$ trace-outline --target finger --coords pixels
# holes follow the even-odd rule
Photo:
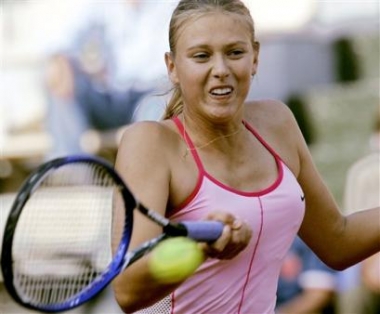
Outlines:
[[[213,249],[220,252],[223,251],[228,244],[231,240],[232,233],[231,228],[229,225],[225,225],[223,229],[222,235],[218,238],[218,240],[210,244],[209,246]]]
[[[230,242],[228,244],[224,250],[225,252],[223,258],[228,259],[234,257],[244,250],[248,245],[250,241],[252,233],[251,229],[247,224],[243,222],[241,224],[240,222],[236,224],[236,229],[232,229],[231,238]]]
[[[233,231],[234,230],[238,230],[242,228],[244,224],[244,223],[241,219],[237,218],[235,218],[233,222],[231,227]]]
[[[251,236],[250,228],[243,224],[238,230],[231,230],[230,237],[228,243],[224,246],[223,247],[218,245],[210,246],[206,249],[209,256],[213,258],[224,259],[231,259],[236,256],[246,248],[250,240]]]
[[[224,250],[231,240],[231,229],[229,225],[225,225],[223,229],[222,235],[214,242],[205,244],[202,246],[204,252],[210,257],[214,258],[220,255],[220,253]]]
[[[235,216],[232,215],[232,214],[221,211],[211,211],[206,217],[206,219],[211,220],[217,220],[224,223],[232,226],[235,220]]]

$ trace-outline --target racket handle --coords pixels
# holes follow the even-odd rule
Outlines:
[[[180,224],[186,228],[188,237],[201,242],[211,242],[217,240],[221,235],[224,227],[223,223],[216,221],[182,221]]]

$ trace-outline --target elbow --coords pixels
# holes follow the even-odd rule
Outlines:
[[[136,312],[153,304],[150,300],[147,300],[141,297],[141,295],[138,295],[124,291],[121,288],[121,291],[118,289],[114,287],[114,293],[115,299],[118,305],[123,312],[127,314]]]
[[[133,296],[125,291],[121,290],[117,287],[114,286],[113,289],[114,289],[114,293],[115,299],[118,305],[123,312],[124,313],[131,313],[135,312],[139,309],[136,304],[135,299]]]
[[[125,296],[119,297],[121,296],[115,295],[116,301],[120,308],[123,312],[124,313],[129,314],[127,313],[132,313],[138,311],[140,308],[135,305],[133,301],[129,297]]]
[[[321,259],[327,266],[336,271],[342,271],[354,265],[356,262],[344,257],[344,256],[338,253],[334,254],[332,255],[334,256],[328,256],[324,258],[322,257]]]
[[[116,290],[114,290],[115,298],[116,301],[118,305],[123,312],[124,313],[128,313],[132,312],[130,308],[129,302],[127,297],[123,295],[118,294]]]
[[[346,269],[352,265],[348,265],[345,263],[341,263],[341,262],[339,263],[326,263],[326,265],[330,267],[332,269],[336,271],[342,271]]]
[[[134,302],[134,298],[125,294],[121,295],[115,293],[115,298],[117,303],[122,311],[127,314],[129,313],[133,313],[141,309],[141,305],[140,307]]]

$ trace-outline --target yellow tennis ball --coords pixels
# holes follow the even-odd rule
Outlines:
[[[172,283],[176,283],[187,279],[201,265],[205,258],[203,252],[195,241],[185,237],[173,237],[175,238],[170,238],[158,244],[152,252],[148,263],[150,272],[155,279],[160,282],[169,284]]]

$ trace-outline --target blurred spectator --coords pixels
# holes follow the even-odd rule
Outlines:
[[[360,314],[376,314],[380,313],[380,254],[376,254],[363,262],[344,271],[339,274],[339,282],[340,290],[338,302],[338,309],[341,314],[351,313]],[[379,106],[374,127],[374,131],[370,138],[369,145],[372,152],[355,162],[350,168],[347,174],[344,203],[348,214],[359,208],[363,209],[376,206],[380,206],[380,197],[379,193],[380,189],[380,104]]]
[[[376,254],[367,260],[344,271],[339,274],[339,290],[338,309],[341,314],[349,313],[362,314],[376,314],[380,313],[380,254]],[[374,127],[374,133],[370,136],[369,145],[372,152],[355,162],[350,168],[347,174],[344,202],[345,208],[349,214],[359,208],[363,209],[375,206],[380,206],[380,197],[379,193],[380,189],[380,103],[379,110],[376,117]]]
[[[289,313],[294,314],[309,313],[318,314],[316,313],[330,314],[335,313],[335,302],[336,272],[325,265],[298,236],[296,237],[284,261],[280,274],[277,292],[277,298],[276,313],[280,314]]]
[[[78,16],[78,22],[62,41],[62,46],[51,49],[46,65],[46,87],[48,102],[47,126],[54,138],[54,148],[49,157],[60,155],[82,153],[81,136],[86,130],[92,129],[103,131],[117,128],[130,123],[136,107],[143,98],[165,86],[167,78],[164,60],[164,52],[168,51],[167,30],[173,2],[161,1],[124,1],[109,2],[89,1]]]

